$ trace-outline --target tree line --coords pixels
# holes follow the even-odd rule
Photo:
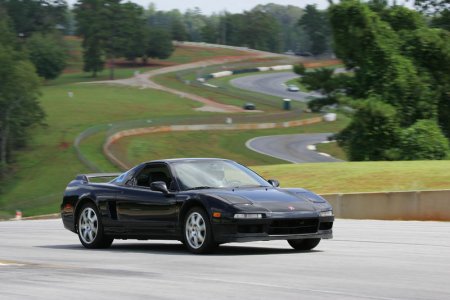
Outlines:
[[[204,15],[199,8],[189,9],[182,13],[176,9],[169,11],[159,11],[152,3],[147,10],[136,4],[128,2],[124,3],[119,0],[78,0],[73,11],[77,25],[75,32],[83,37],[84,59],[85,71],[91,72],[94,76],[103,69],[106,60],[110,61],[110,66],[114,66],[114,60],[118,57],[124,57],[130,61],[134,61],[140,58],[145,62],[148,58],[166,58],[170,56],[173,50],[171,40],[203,42],[246,47],[273,52],[280,52],[291,50],[298,52],[310,52],[315,55],[330,51],[331,32],[324,13],[313,6],[307,6],[306,10],[293,6],[285,6],[273,4],[259,5],[248,11],[233,14],[224,12],[218,14]],[[111,69],[111,78],[113,78],[113,69]]]
[[[111,67],[111,78],[114,78],[114,64],[118,57],[132,61],[141,58],[145,63],[148,58],[168,58],[173,51],[171,40],[215,43],[227,45],[239,46],[274,52],[282,52],[290,50],[297,53],[308,53],[316,55],[331,51],[331,33],[325,10],[321,11],[309,4],[305,9],[290,5],[285,6],[275,4],[257,5],[251,10],[233,14],[225,11],[208,15],[203,14],[199,8],[188,9],[183,13],[176,9],[168,11],[157,10],[153,3],[146,9],[134,3],[120,0],[78,0],[73,8],[69,8],[65,0],[0,0],[0,6],[8,14],[13,29],[23,43],[28,43],[28,50],[39,75],[47,79],[53,79],[60,75],[66,64],[67,56],[62,35],[75,34],[83,37],[83,53],[84,71],[91,72],[94,77],[103,69],[107,61]]]

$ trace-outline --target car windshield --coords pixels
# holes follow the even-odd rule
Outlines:
[[[173,164],[173,169],[177,176],[180,184],[181,190],[206,189],[209,188],[226,188],[249,187],[269,187],[270,185],[263,179],[255,173],[248,169],[234,162],[223,160],[193,160],[191,161],[187,161],[177,162]]]

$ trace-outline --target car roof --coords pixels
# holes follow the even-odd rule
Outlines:
[[[198,161],[217,160],[225,161],[229,161],[231,160],[220,158],[175,158],[171,159],[165,159],[148,161],[143,163],[143,164],[152,163],[169,163],[181,162]]]

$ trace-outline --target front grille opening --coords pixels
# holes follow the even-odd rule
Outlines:
[[[303,234],[316,233],[318,229],[319,224],[319,219],[302,219],[280,220],[273,220],[269,226],[268,233],[273,235],[296,234]]]
[[[263,231],[263,226],[261,225],[239,225],[237,228],[238,233],[262,233]]]
[[[322,230],[328,230],[332,229],[333,223],[334,222],[324,222],[320,223],[319,229]]]

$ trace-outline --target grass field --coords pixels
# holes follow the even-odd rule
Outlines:
[[[77,173],[89,171],[78,160],[72,146],[73,141],[78,134],[90,126],[124,120],[141,119],[147,119],[164,116],[199,116],[207,114],[193,111],[199,104],[174,95],[154,90],[142,90],[130,88],[99,85],[70,84],[44,87],[41,103],[47,115],[45,127],[39,127],[32,130],[28,146],[17,154],[14,166],[14,175],[1,182],[2,191],[0,198],[0,215],[10,215],[17,209],[21,209],[27,215],[54,212],[58,210],[56,204],[60,202],[62,192],[65,186]],[[73,98],[68,97],[68,91],[75,93]]]
[[[316,145],[316,148],[318,152],[323,152],[329,154],[334,157],[343,160],[348,160],[347,156],[343,149],[338,146],[336,142],[332,142],[328,143],[321,143]]]
[[[266,178],[275,178],[280,181],[282,187],[303,187],[322,194],[329,193],[344,193],[365,192],[421,190],[450,189],[450,161],[403,161],[399,162],[350,162],[282,165],[260,166],[254,168],[259,174]]]
[[[202,116],[211,116],[216,114],[194,111],[200,104],[174,95],[153,90],[141,90],[132,88],[90,84],[79,84],[78,82],[107,79],[110,73],[106,68],[96,79],[81,71],[82,65],[80,39],[70,37],[67,41],[70,57],[66,72],[56,80],[47,82],[42,88],[42,96],[40,101],[47,115],[46,126],[32,129],[27,147],[18,152],[12,165],[10,176],[0,182],[0,218],[12,216],[16,209],[22,209],[24,216],[56,212],[65,186],[78,173],[91,172],[78,159],[72,145],[76,136],[91,126],[129,120],[162,118],[167,117],[176,119],[185,118],[195,119]],[[121,67],[116,68],[116,78],[130,77],[136,70],[143,71],[164,66],[201,60],[214,57],[237,56],[245,54],[243,51],[215,48],[182,47],[176,47],[173,57],[165,61],[152,61],[150,66],[137,66],[121,63]],[[81,150],[102,169],[110,171],[117,170],[100,153],[105,133],[101,132],[81,143]],[[68,92],[73,92],[74,97],[69,97]]]
[[[331,123],[321,123],[310,125],[291,128],[236,131],[203,131],[183,132],[159,133],[123,138],[113,145],[112,150],[116,156],[132,165],[145,161],[157,159],[183,157],[218,157],[231,159],[247,165],[261,165],[285,163],[284,161],[252,151],[245,146],[246,141],[254,137],[281,134],[332,132],[342,129],[348,122],[347,118],[341,117],[338,121]]]

